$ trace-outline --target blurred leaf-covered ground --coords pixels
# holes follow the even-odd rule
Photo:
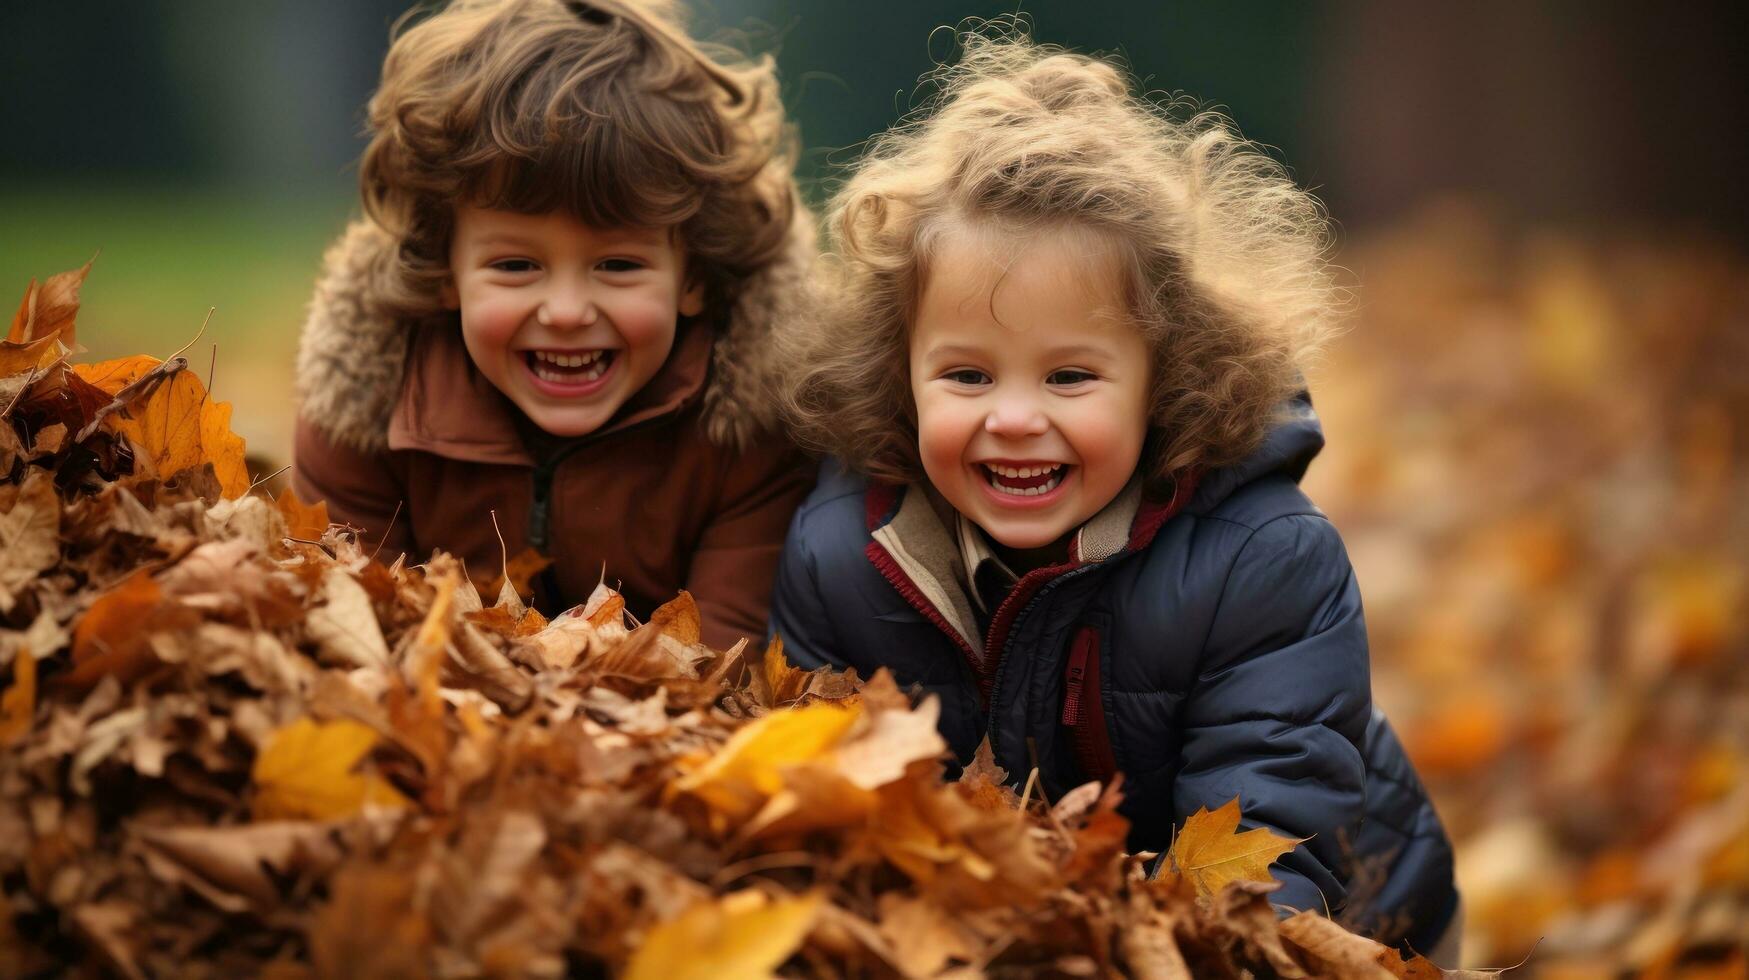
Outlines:
[[[1441,206],[1343,256],[1360,281],[1358,318],[1313,383],[1331,443],[1308,477],[1308,489],[1344,532],[1366,598],[1378,699],[1392,715],[1454,835],[1468,912],[1466,961],[1508,966],[1531,952],[1540,976],[1605,976],[1624,965],[1654,975],[1743,976],[1749,933],[1749,656],[1744,617],[1749,546],[1749,263],[1726,247],[1643,235],[1605,238],[1511,231],[1467,207]]]

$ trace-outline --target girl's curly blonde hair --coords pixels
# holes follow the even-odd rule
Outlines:
[[[1152,349],[1150,433],[1142,464],[1152,490],[1162,490],[1183,474],[1233,463],[1259,444],[1280,404],[1301,386],[1299,367],[1332,325],[1341,298],[1328,263],[1329,231],[1321,204],[1290,181],[1283,168],[1209,111],[1176,116],[1183,104],[1160,105],[1131,93],[1127,76],[1111,63],[1030,42],[1024,21],[1007,20],[978,25],[960,35],[962,58],[933,75],[939,91],[912,118],[873,140],[827,211],[828,253],[815,286],[811,318],[784,337],[792,362],[801,366],[785,398],[797,439],[877,479],[903,483],[923,479],[908,371],[909,326],[944,228],[990,228],[1015,240],[1064,225],[1090,230],[1118,246],[1129,313]]]
[[[794,217],[793,134],[784,121],[772,60],[740,61],[726,49],[696,43],[680,27],[672,0],[456,0],[441,11],[397,32],[368,111],[371,138],[360,165],[363,200],[368,216],[400,241],[380,302],[391,315],[418,318],[439,313],[457,203],[532,213],[563,211],[592,226],[676,227],[686,250],[689,274],[705,284],[708,308],[730,297],[739,281],[780,255]]]

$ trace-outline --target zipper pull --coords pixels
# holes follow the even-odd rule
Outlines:
[[[1075,639],[1065,676],[1066,686],[1061,722],[1063,726],[1072,728],[1080,726],[1082,719],[1082,703],[1089,648],[1094,644],[1088,643],[1089,631],[1083,629]]]
[[[528,530],[527,534],[530,546],[542,554],[546,553],[549,533],[550,497],[553,470],[549,465],[543,464],[535,469],[533,476],[533,495],[528,521]]]

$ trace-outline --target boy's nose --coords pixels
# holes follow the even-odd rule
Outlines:
[[[984,425],[985,431],[991,434],[1010,438],[1042,435],[1049,430],[1049,422],[1035,404],[1026,400],[1012,399],[998,402],[986,417]]]
[[[542,325],[562,329],[591,326],[596,320],[598,313],[586,290],[575,288],[559,288],[551,291],[545,296],[537,312],[537,321]]]

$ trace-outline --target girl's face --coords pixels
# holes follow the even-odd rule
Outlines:
[[[908,345],[910,378],[918,416],[919,448],[925,472],[938,493],[1004,547],[1019,550],[1043,548],[1059,541],[1112,501],[1137,470],[1147,426],[1149,351],[1143,336],[1124,313],[1118,264],[1107,243],[1095,235],[1064,229],[1023,243],[1008,262],[978,235],[956,230],[947,234],[933,258]]]
[[[457,209],[450,259],[451,283],[445,290],[445,304],[460,311],[464,344],[479,370],[540,428],[556,436],[579,436],[595,431],[656,374],[672,349],[679,316],[700,313],[703,288],[685,283],[683,250],[670,229],[596,229],[560,212],[534,215],[464,206]]]

